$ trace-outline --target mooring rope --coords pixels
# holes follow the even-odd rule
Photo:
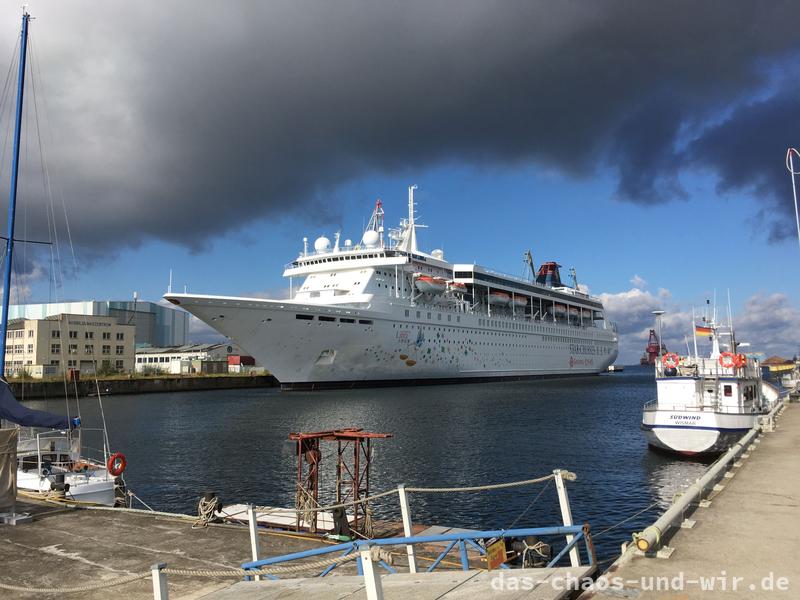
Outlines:
[[[555,473],[542,477],[531,479],[506,483],[477,486],[452,487],[448,488],[417,488],[407,487],[405,491],[416,493],[456,493],[482,491],[511,488],[535,484],[545,482],[556,478]],[[561,471],[561,477],[565,480],[574,482],[577,478],[577,474],[566,471]]]
[[[511,488],[541,483],[555,479],[556,474],[550,474],[542,477],[505,483],[474,486],[429,488],[415,487],[406,487],[405,492],[422,493],[456,493],[482,491]],[[303,509],[278,509],[282,512],[293,510],[297,512],[316,512],[327,511],[337,508],[345,508],[359,504],[366,503],[390,495],[395,494],[399,491],[395,488],[371,496],[352,501],[317,507],[303,507]],[[276,513],[276,507],[254,506],[255,510],[262,514]],[[567,481],[577,481],[577,474],[567,471],[561,471],[560,476]]]
[[[60,593],[74,593],[91,591],[120,585],[147,578],[152,574],[148,571],[140,573],[119,577],[112,579],[79,586],[69,587],[30,587],[8,584],[0,582],[0,589],[19,592],[47,594]]]

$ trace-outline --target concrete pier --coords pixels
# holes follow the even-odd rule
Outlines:
[[[248,526],[220,525],[192,529],[192,520],[152,515],[147,513],[62,508],[40,503],[18,503],[17,511],[31,512],[35,518],[34,522],[13,526],[0,526],[0,583],[37,588],[64,588],[86,585],[149,571],[154,563],[167,563],[169,567],[185,569],[220,569],[237,568],[251,556]],[[154,594],[150,577],[113,587],[71,594],[30,594],[0,589],[0,598],[61,598],[104,599],[117,596],[128,599],[152,600]],[[169,579],[170,598],[197,598],[219,589],[226,588],[238,581],[237,577],[208,578],[176,576]],[[261,554],[266,557],[319,547],[323,542],[279,533],[260,532]],[[354,564],[340,566],[344,573],[355,572]]]
[[[691,528],[680,528],[665,544],[673,551],[668,558],[646,557],[630,551],[606,573],[609,589],[585,594],[584,598],[634,598],[643,600],[670,598],[686,600],[716,597],[732,598],[800,598],[800,405],[790,403],[779,420],[777,431],[762,434],[748,456],[743,458],[715,488],[707,503],[702,504],[689,516]]]

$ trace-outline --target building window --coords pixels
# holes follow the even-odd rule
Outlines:
[[[32,344],[28,344],[27,347],[27,352],[29,353],[33,353],[34,351],[34,345]]]
[[[60,330],[56,329],[51,331],[51,337],[54,338],[60,338]]]
[[[60,343],[53,343],[55,344],[51,344],[51,353],[54,354],[60,354],[61,348],[61,347]]]
[[[111,346],[109,345],[103,345],[102,348],[102,354],[107,355],[109,355],[111,351]]]
[[[93,339],[94,337],[94,332],[92,331],[86,331],[85,334],[85,339]]]
[[[110,364],[111,366],[110,360],[102,360],[102,362],[101,364],[103,369],[110,369]]]
[[[116,356],[117,355],[123,355],[124,353],[124,346],[122,345],[117,345],[115,349]]]
[[[111,338],[111,333],[109,332],[103,332],[102,335],[102,339],[105,340],[110,340]]]
[[[77,344],[69,344],[69,349],[68,347],[69,354],[77,354]]]
[[[124,334],[123,332],[119,332],[117,333],[116,334],[116,340],[120,341],[124,340]]]
[[[59,366],[60,368],[60,360],[51,360],[50,363],[51,366]]]
[[[20,338],[24,337],[24,331],[22,330],[17,330],[15,333],[15,337],[18,338]]]
[[[69,333],[69,338],[72,339],[77,339],[78,335],[78,332],[73,330],[70,330]]]
[[[93,354],[93,344],[86,344],[85,347],[85,354]]]
[[[70,359],[69,361],[68,359],[68,367],[74,367],[77,365],[77,361],[75,360]]]
[[[117,370],[123,370],[124,368],[124,361],[122,360],[116,360],[115,362],[115,366]]]
[[[34,331],[32,330],[28,330],[28,334],[27,337],[30,338],[34,337]]]

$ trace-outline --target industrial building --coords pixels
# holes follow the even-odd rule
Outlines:
[[[129,372],[133,370],[134,360],[134,326],[119,323],[115,317],[78,314],[60,314],[41,319],[15,319],[9,321],[6,342],[5,374],[9,376],[16,376],[24,372],[35,378],[60,375],[70,368],[86,373],[96,373]]]
[[[241,355],[241,349],[232,344],[196,344],[177,347],[159,348],[155,347],[137,348],[135,359],[135,369],[136,373],[195,374],[209,374],[233,372],[238,373],[246,373],[255,368],[255,360],[251,357]]]
[[[64,314],[113,317],[118,324],[135,326],[135,343],[136,347],[147,346],[167,347],[185,345],[188,341],[190,315],[184,310],[151,302],[134,300],[130,301],[105,301],[89,300],[85,301],[12,305],[9,309],[9,321],[16,319],[45,319],[55,315]]]

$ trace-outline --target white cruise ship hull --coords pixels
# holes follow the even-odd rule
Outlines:
[[[648,444],[656,448],[686,455],[711,454],[724,452],[756,424],[758,414],[727,413],[715,412],[708,410],[673,410],[660,409],[644,411],[642,429]]]
[[[378,307],[364,301],[364,308],[285,301],[186,294],[167,294],[165,298],[185,309],[238,344],[276,377],[284,389],[371,386],[407,383],[432,383],[595,374],[606,371],[617,357],[616,335],[605,329],[499,317],[488,322],[486,316],[451,310],[446,307],[412,306],[399,300],[396,304],[383,300]]]

